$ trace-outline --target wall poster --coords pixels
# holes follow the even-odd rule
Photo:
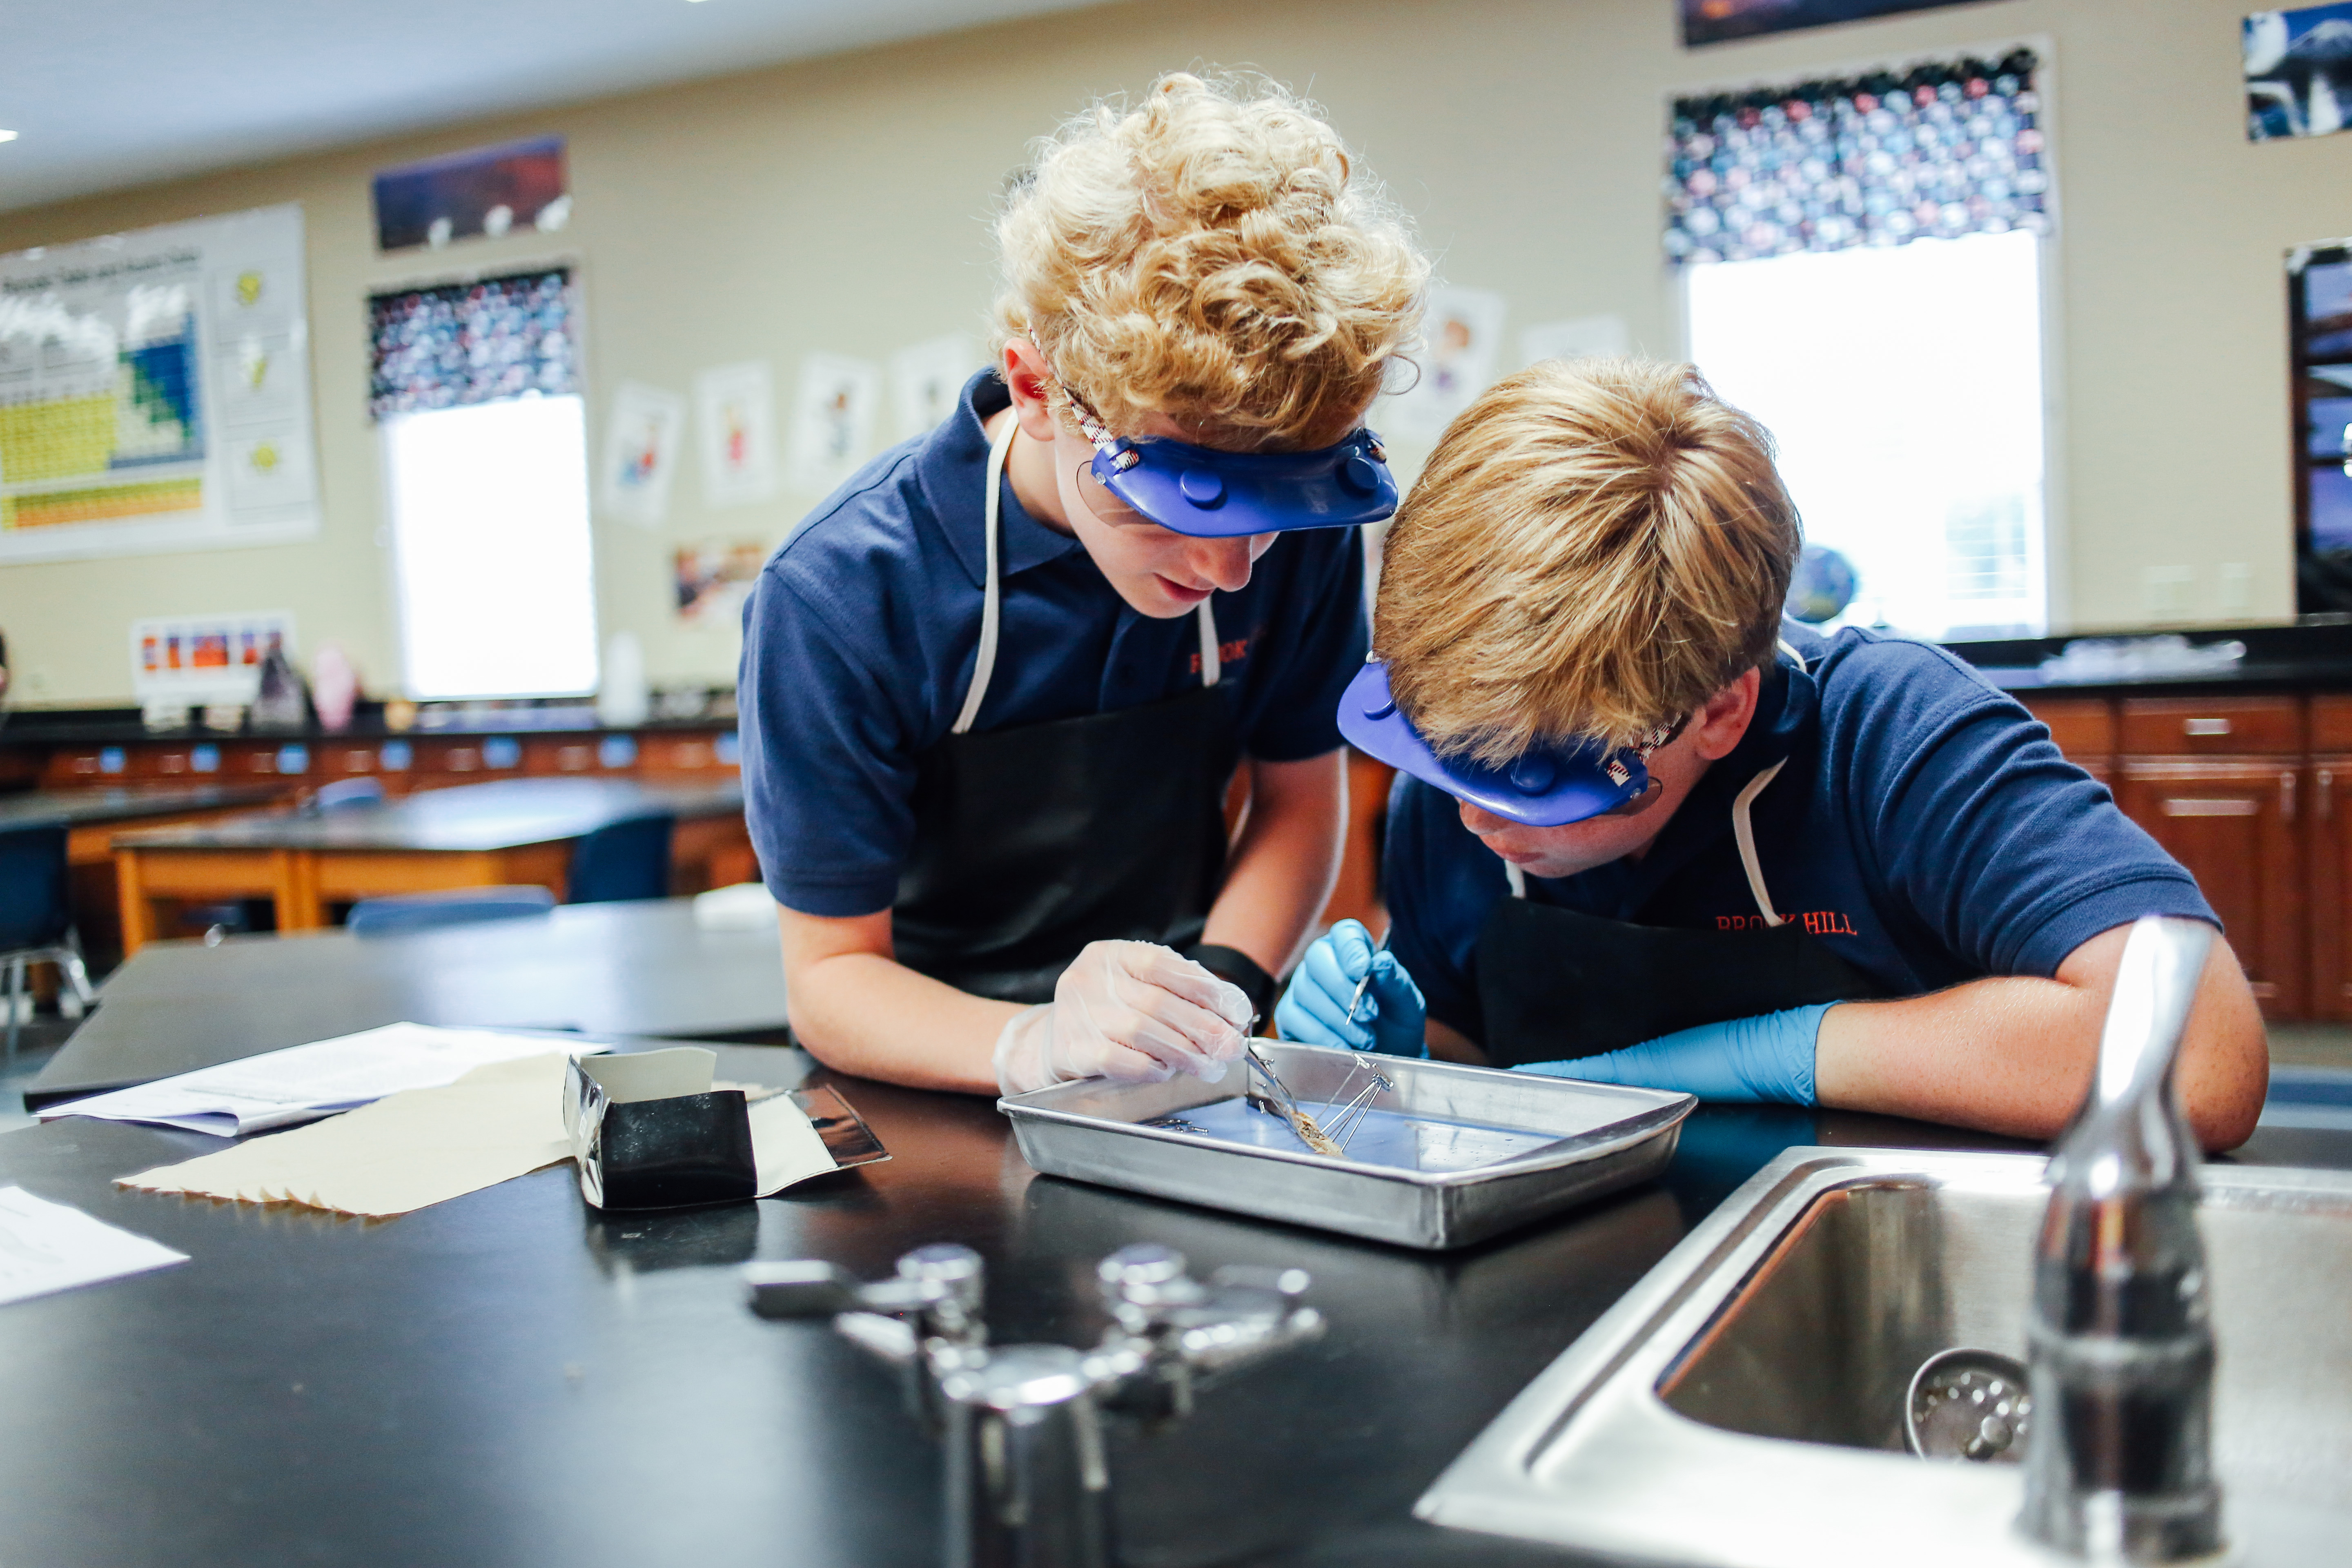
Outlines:
[[[1828,26],[1962,4],[1966,0],[1679,0],[1684,45],[1696,47],[1754,36]]]
[[[2332,4],[2294,9],[2255,13],[2243,18],[2242,32],[2249,141],[2334,134],[2352,125],[2352,4]]]
[[[563,228],[570,216],[563,137],[552,136],[519,142],[479,148],[379,172],[372,181],[379,251],[389,252],[420,247],[439,249],[457,240],[477,237],[501,238],[521,223],[543,233]]]
[[[964,383],[986,363],[972,340],[964,333],[952,333],[903,348],[890,357],[890,375],[894,397],[898,439],[923,437],[953,413]]]
[[[755,361],[709,369],[696,378],[696,401],[706,503],[714,507],[753,504],[772,499],[777,487],[772,376],[767,362]]]
[[[702,541],[677,547],[673,553],[676,616],[682,624],[735,628],[740,623],[743,605],[773,548],[758,538]]]
[[[1486,289],[1439,284],[1431,289],[1423,322],[1424,350],[1415,357],[1415,375],[1403,389],[1377,405],[1370,418],[1376,430],[1402,438],[1434,441],[1453,420],[1496,379],[1507,302],[1501,294]]]
[[[677,394],[635,382],[622,382],[615,390],[606,428],[600,499],[606,515],[657,531],[666,520],[671,485],[687,416],[687,400]]]
[[[819,353],[803,356],[787,447],[788,483],[796,490],[808,495],[825,495],[853,477],[869,454],[882,384],[881,367],[855,357]]]
[[[290,205],[0,256],[0,563],[285,542],[314,535],[319,524],[311,423],[301,209]]]
[[[190,706],[255,701],[263,663],[273,649],[283,649],[290,659],[296,651],[294,613],[280,610],[136,619],[131,624],[130,641],[133,693],[144,703]]]

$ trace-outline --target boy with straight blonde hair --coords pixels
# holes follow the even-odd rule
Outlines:
[[[830,1067],[919,1086],[1014,1094],[1075,1077],[1221,1077],[1307,937],[1335,876],[1345,797],[1333,704],[1365,653],[1359,524],[1387,517],[1397,494],[1379,440],[1360,424],[1391,364],[1413,346],[1428,267],[1402,218],[1313,106],[1264,79],[1172,73],[1129,104],[1097,103],[1042,141],[1000,212],[996,363],[972,378],[942,426],[876,459],[814,512],[769,563],[747,606],[740,693],[748,821],[779,916],[793,1036]],[[1247,768],[1251,805],[1230,846],[1220,807],[1235,768]]]
[[[1492,388],[1451,426],[1391,530],[1374,618],[1377,655],[1342,697],[1339,727],[1357,745],[1397,767],[1383,879],[1393,923],[1386,952],[1349,921],[1313,945],[1276,1016],[1286,1037],[1747,1100],[1887,1111],[2026,1136],[2052,1136],[2083,1097],[2129,922],[2149,913],[2216,921],[2191,879],[2059,753],[2027,711],[1940,647],[1849,627],[1826,637],[1780,618],[1801,532],[1761,426],[1717,399],[1692,366],[1620,360],[1540,364]],[[2193,1126],[2210,1148],[2232,1147],[2251,1133],[2266,1088],[2266,1043],[2249,988],[2225,942],[2214,942],[2178,1076]]]

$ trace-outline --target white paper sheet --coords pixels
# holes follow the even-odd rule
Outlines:
[[[117,1184],[146,1190],[255,1203],[286,1202],[371,1218],[403,1214],[487,1187],[571,1157],[571,1147],[561,1108],[566,1054],[546,1054],[480,1067],[448,1086],[400,1092],[314,1126],[249,1141],[217,1153],[121,1178]]]
[[[186,1256],[142,1237],[104,1224],[70,1206],[48,1202],[13,1185],[0,1189],[0,1305],[187,1261]]]
[[[39,1110],[41,1121],[72,1115],[155,1123],[224,1137],[294,1125],[406,1090],[447,1085],[485,1064],[547,1054],[552,1043],[546,1036],[524,1036],[490,1030],[444,1028],[404,1023],[285,1049]],[[604,1047],[590,1045],[573,1050],[602,1051]]]

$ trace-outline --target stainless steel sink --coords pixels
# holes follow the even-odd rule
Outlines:
[[[2040,1157],[1794,1148],[1757,1174],[1523,1393],[1420,1500],[1420,1516],[1442,1524],[1664,1563],[1769,1568],[2069,1563],[2016,1532],[2023,1474],[2017,1465],[1917,1460],[1904,1451],[1903,1408],[1911,1373],[1935,1352],[1967,1345],[2022,1358],[2033,1238],[2047,1200]],[[2200,1215],[2218,1341],[2214,1442],[2230,1561],[2254,1565],[2352,1563],[2352,1173],[2207,1166]]]

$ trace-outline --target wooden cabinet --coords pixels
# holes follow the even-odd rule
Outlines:
[[[2352,912],[2347,912],[2347,900],[2352,900],[2352,752],[2314,757],[2308,778],[2308,864],[2311,890],[2307,904],[2311,957],[2308,1016],[2352,1022]],[[2315,732],[2320,728],[2315,713]]]
[[[2223,699],[2136,699],[2122,700],[2118,750],[2126,755],[2259,756],[2298,756],[2305,751],[2304,700],[2296,696],[2269,696]]]
[[[2119,806],[2194,875],[2224,927],[2266,1016],[2280,1020],[2313,1017],[2352,1020],[2352,693],[2148,698],[2032,697],[2027,703],[2068,756],[2112,785]]]
[[[2266,1014],[2284,1018],[2306,1016],[2309,1009],[2302,798],[2306,792],[2300,757],[2125,759],[2115,792],[2124,811],[2195,876],[2207,900],[2218,915]]]
[[[2112,784],[2116,746],[2116,722],[2114,703],[2101,698],[2078,698],[2074,699],[2038,699],[2029,704],[2031,711],[2050,730],[2053,741],[2068,759],[2103,782]]]

